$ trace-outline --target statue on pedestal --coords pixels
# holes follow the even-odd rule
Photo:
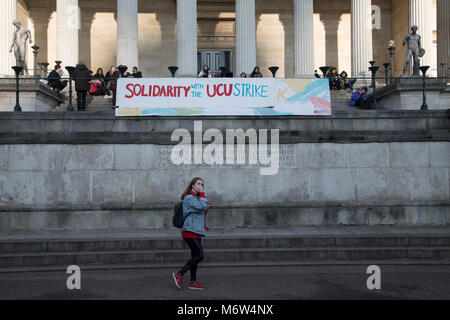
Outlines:
[[[14,32],[11,46],[10,51],[11,52],[14,50],[16,61],[16,65],[23,67],[23,72],[28,76],[28,69],[26,61],[26,42],[29,41],[29,44],[32,44],[32,40],[31,33],[29,29],[24,28],[19,20],[13,20],[13,25],[17,28]]]
[[[413,68],[412,76],[420,76],[419,70],[420,64],[419,58],[424,57],[425,51],[421,45],[421,36],[417,32],[418,28],[415,24],[411,28],[411,33],[406,36],[403,41],[403,47],[406,43],[408,45],[408,49],[404,66],[403,71],[403,76],[405,76],[409,65],[412,57],[413,59]]]

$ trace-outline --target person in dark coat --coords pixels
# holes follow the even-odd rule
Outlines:
[[[59,93],[59,91],[63,90],[67,85],[68,81],[66,80],[61,80],[61,77],[63,73],[62,68],[60,65],[56,65],[54,70],[51,71],[47,79],[48,83],[46,84],[52,88]]]
[[[91,79],[90,70],[84,64],[80,63],[76,65],[73,77],[75,81],[75,89],[77,93],[77,105],[78,111],[86,111],[86,95],[90,88],[90,83]]]
[[[116,101],[117,83],[117,79],[120,78],[120,73],[117,69],[116,71],[114,71],[111,77],[111,82],[110,80],[111,86],[111,90],[113,94],[112,103],[114,109],[116,106]]]
[[[263,76],[261,72],[260,73],[260,69],[259,67],[255,67],[253,71],[250,75],[250,78],[263,78]]]
[[[131,75],[132,78],[142,78],[142,74],[139,70],[138,72],[138,69],[135,65],[132,70],[134,72]]]

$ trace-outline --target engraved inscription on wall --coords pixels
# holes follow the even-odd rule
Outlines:
[[[206,164],[204,160],[201,164],[194,164],[194,158],[191,154],[191,164],[182,164],[178,165],[174,164],[171,157],[172,155],[172,151],[175,146],[171,145],[163,145],[159,147],[159,168],[178,168],[189,169],[212,168],[222,169],[233,168],[258,169],[266,166],[261,164],[257,148],[253,148],[252,153],[248,144],[245,148],[234,145],[234,159],[231,161],[227,159],[226,148],[224,145],[222,158],[223,160],[223,164]],[[279,168],[295,168],[296,158],[295,145],[289,144],[282,145],[279,145]],[[269,144],[267,147],[267,154],[269,158],[271,155],[271,147]],[[227,164],[227,162],[231,162],[234,164]],[[202,146],[204,151],[206,146]],[[240,156],[243,151],[243,156],[239,157]],[[251,159],[253,159],[253,164],[251,160]],[[254,163],[256,159],[256,164]]]

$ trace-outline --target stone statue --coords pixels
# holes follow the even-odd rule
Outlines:
[[[17,28],[14,32],[10,52],[14,51],[15,56],[16,60],[16,65],[23,67],[23,72],[28,76],[28,68],[26,62],[26,42],[29,41],[29,44],[32,44],[32,39],[30,30],[24,28],[19,20],[13,20],[13,25]]]
[[[403,71],[403,76],[405,76],[412,57],[413,59],[413,76],[420,76],[419,70],[420,64],[419,58],[423,56],[425,52],[421,45],[421,36],[417,33],[418,27],[415,25],[411,27],[411,33],[406,36],[403,41],[403,47],[406,43],[408,45],[408,49],[404,66]]]

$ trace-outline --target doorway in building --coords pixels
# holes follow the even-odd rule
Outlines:
[[[198,74],[204,65],[208,65],[214,77],[222,77],[220,76],[228,77],[232,77],[233,63],[232,51],[216,51],[207,50],[203,51],[198,51]],[[222,74],[221,67],[227,68],[226,73]]]

